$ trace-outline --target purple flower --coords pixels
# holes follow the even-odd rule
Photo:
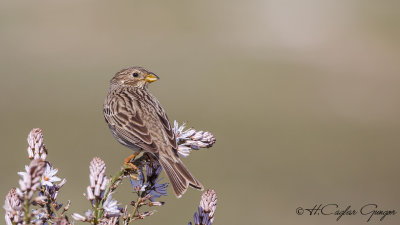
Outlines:
[[[120,215],[121,213],[121,212],[118,206],[118,202],[116,200],[112,199],[112,194],[110,193],[108,197],[104,203],[103,207],[107,215],[111,217],[115,217]]]
[[[162,179],[160,178],[154,183],[150,183],[150,184],[146,189],[145,193],[148,194],[152,195],[151,196],[150,200],[153,201],[155,201],[155,199],[160,197],[163,196],[167,196],[167,189],[168,183],[160,183]]]
[[[131,177],[130,182],[132,186],[136,192],[143,191],[145,190],[146,185],[144,185],[144,174],[142,170],[140,168],[139,173],[139,175],[137,179],[137,180],[132,178]]]
[[[90,181],[90,187],[94,195],[94,196],[99,197],[101,196],[103,191],[105,190],[107,185],[108,185],[109,181],[105,174],[106,169],[106,165],[104,161],[98,157],[94,157],[90,163],[89,167],[90,173],[89,177]]]
[[[159,176],[162,170],[162,168],[158,162],[151,162],[145,165],[146,175],[143,170],[144,169],[139,169],[139,175],[137,180],[131,178],[131,184],[134,189],[138,194],[143,196],[150,195],[150,199],[153,203],[156,198],[163,196],[167,196],[167,189],[168,183],[161,183],[162,179],[159,179]]]
[[[197,225],[210,225],[213,223],[214,219],[214,215],[216,207],[217,201],[217,196],[214,190],[208,190],[202,194],[202,199],[201,197],[200,205],[198,208],[198,212],[194,212],[194,224]],[[189,222],[189,225],[193,224]]]
[[[48,163],[46,164],[46,168],[42,176],[41,183],[43,186],[47,186],[52,187],[56,181],[57,182],[61,181],[62,180],[58,177],[56,175],[58,171],[58,169],[54,168]]]
[[[218,200],[217,197],[216,192],[213,190],[208,190],[202,194],[202,199],[201,197],[200,205],[203,210],[203,212],[208,214],[209,217],[211,222],[213,222],[215,210],[216,210],[217,200]]]
[[[189,129],[185,130],[185,126],[184,122],[180,127],[177,121],[174,121],[174,124],[173,131],[175,135],[177,144],[178,144],[178,148],[177,150],[179,155],[183,157],[187,157],[192,149],[194,150],[198,150],[201,148],[210,148],[216,141],[215,137],[209,132],[201,131],[197,131],[193,129]]]
[[[17,191],[16,193],[16,188],[12,188],[6,196],[5,205],[4,203],[4,208],[6,212],[5,216],[6,224],[9,225],[17,224],[21,224],[24,215],[23,214],[23,209],[22,211],[23,203],[18,196]]]
[[[43,137],[42,130],[39,128],[35,128],[30,131],[30,132],[27,139],[28,143],[28,147],[27,149],[29,157],[32,161],[32,159],[37,159],[42,158],[40,159],[45,160],[47,156],[47,151],[45,146],[43,142]]]
[[[200,205],[198,208],[198,212],[195,212],[194,217],[194,224],[197,225],[211,225],[212,223],[213,222],[209,219],[209,215],[208,214],[204,212],[203,208]]]

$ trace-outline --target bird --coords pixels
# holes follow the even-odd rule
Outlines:
[[[199,190],[204,190],[203,186],[190,172],[178,156],[176,138],[166,113],[157,98],[150,93],[148,89],[149,84],[158,80],[158,76],[142,67],[134,66],[122,70],[116,73],[110,82],[110,87],[103,106],[103,112],[105,120],[112,134],[119,143],[131,149],[136,152],[130,158],[134,157],[141,152],[149,154],[158,162],[166,173],[169,179],[176,197],[179,198],[185,193],[189,186]]]

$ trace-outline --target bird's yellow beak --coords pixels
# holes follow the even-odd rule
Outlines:
[[[151,74],[147,74],[145,78],[145,81],[149,83],[153,82],[159,79],[159,77],[157,75],[150,73]]]

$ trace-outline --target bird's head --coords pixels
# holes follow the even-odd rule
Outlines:
[[[159,79],[159,77],[153,73],[146,70],[145,68],[141,67],[130,67],[126,69],[124,69],[115,74],[111,81],[111,84],[125,86],[129,86],[141,88],[147,88],[147,85]]]

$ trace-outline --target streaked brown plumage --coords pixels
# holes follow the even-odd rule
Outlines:
[[[197,189],[203,190],[203,186],[188,170],[179,158],[177,152],[177,147],[176,138],[165,112],[156,98],[148,92],[148,84],[158,79],[158,76],[141,67],[130,67],[115,74],[111,81],[109,92],[104,103],[104,117],[114,137],[122,144],[138,152],[143,151],[150,153],[158,160],[165,171],[172,185],[175,194],[179,198],[186,191],[189,185]]]

